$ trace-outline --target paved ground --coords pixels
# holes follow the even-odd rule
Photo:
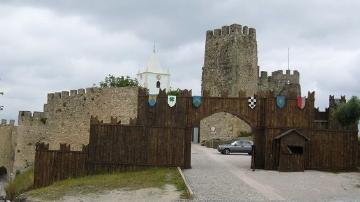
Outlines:
[[[197,145],[192,145],[192,169],[184,170],[184,174],[194,192],[194,200],[235,201],[337,201],[360,201],[360,173],[345,173],[337,174],[333,173],[316,171],[294,172],[284,172],[257,170],[254,173],[250,168],[251,156],[245,154],[231,155],[222,155],[215,150]]]

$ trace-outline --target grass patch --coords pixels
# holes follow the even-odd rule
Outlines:
[[[24,192],[28,190],[32,187],[34,179],[34,173],[33,168],[31,168],[21,173],[17,174],[13,181],[9,182],[5,187],[5,189],[6,195],[8,199],[13,200],[19,195]]]
[[[77,178],[73,178],[57,182],[47,187],[32,190],[26,193],[25,196],[46,200],[55,200],[60,199],[64,196],[69,195],[73,195],[103,192],[109,190],[122,188],[126,188],[131,190],[144,188],[155,187],[161,188],[167,184],[172,184],[176,186],[177,190],[181,192],[181,198],[187,198],[188,196],[186,186],[176,168],[151,168],[146,170],[136,171],[117,172],[110,174],[102,174]]]

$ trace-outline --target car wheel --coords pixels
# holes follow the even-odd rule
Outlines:
[[[252,152],[248,152],[248,155],[252,155]]]
[[[225,149],[224,152],[224,154],[229,155],[230,154],[230,150],[229,149]]]

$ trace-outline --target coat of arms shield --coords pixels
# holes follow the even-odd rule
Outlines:
[[[276,99],[276,103],[278,108],[280,108],[280,109],[285,107],[286,101],[286,100],[285,96],[277,96]]]
[[[304,97],[298,96],[297,99],[297,107],[302,110],[303,109],[305,108],[306,98]]]
[[[193,96],[193,98],[192,102],[194,107],[198,108],[201,104],[201,96]]]
[[[151,107],[155,106],[156,102],[156,99],[157,95],[149,95],[148,103],[150,107]]]
[[[168,105],[171,107],[175,106],[176,102],[176,96],[172,95],[169,95],[168,98]]]
[[[253,97],[249,97],[248,102],[248,106],[252,109],[254,109],[256,106],[256,98],[252,96]]]

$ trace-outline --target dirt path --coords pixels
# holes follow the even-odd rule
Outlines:
[[[180,195],[181,193],[177,191],[175,185],[167,185],[161,189],[159,188],[147,188],[135,190],[120,189],[108,191],[100,193],[87,194],[83,195],[80,194],[75,196],[74,195],[68,196],[63,197],[61,200],[57,200],[57,202],[99,202],[97,201],[106,202],[120,202],[124,201],[124,202],[158,201],[176,201],[180,199]],[[28,198],[28,201],[34,202],[47,201],[43,200],[32,198]]]

